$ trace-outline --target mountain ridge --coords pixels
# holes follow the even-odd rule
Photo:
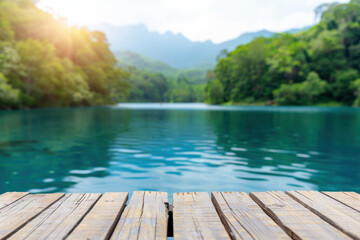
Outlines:
[[[265,30],[254,32],[244,33],[233,39],[220,43],[214,43],[210,40],[204,41],[192,41],[187,38],[181,33],[175,34],[169,31],[162,33],[151,31],[143,24],[120,26],[116,26],[105,23],[91,28],[91,30],[96,30],[103,31],[107,37],[113,52],[122,51],[129,51],[143,55],[162,62],[172,67],[180,69],[193,68],[211,68],[215,65],[218,54],[223,50],[232,51],[239,45],[248,43],[258,37],[270,37],[276,33]],[[297,29],[289,31],[299,31],[303,29]]]

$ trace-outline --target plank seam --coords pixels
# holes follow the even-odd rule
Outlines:
[[[358,209],[354,208],[351,206],[335,198],[330,195],[329,195],[324,192],[320,192],[325,195],[327,195],[325,196],[332,198],[330,199],[336,200],[336,201],[341,203],[346,206],[358,212],[360,212]],[[345,192],[341,192],[347,195],[348,196],[353,198],[353,196],[349,195]],[[354,198],[355,200],[357,199],[355,198]]]
[[[73,231],[74,231],[77,226],[79,226],[79,225],[90,211],[92,210],[95,205],[99,200],[103,194],[100,194],[96,201],[94,201],[94,203],[92,205],[86,212],[79,220],[72,228],[64,237],[63,239],[64,239],[68,238]],[[74,211],[75,211],[75,209],[71,210]],[[82,197],[85,197],[85,193],[84,196]]]
[[[231,229],[230,224],[235,230],[235,228],[230,222],[229,224],[225,217],[225,216],[221,210],[220,204],[217,201],[212,192],[211,195],[211,199],[216,210],[219,216],[221,221],[229,235],[232,240],[236,240],[235,235]],[[224,198],[222,193],[220,193],[223,198],[225,201],[228,207],[230,208],[229,204],[228,203],[225,198]],[[245,231],[249,233],[240,222],[239,223],[245,230]],[[237,222],[238,222],[236,218],[235,218]],[[252,237],[250,233],[249,235]]]
[[[20,200],[26,196],[30,195],[29,194],[29,192],[26,192],[26,194],[17,199],[10,203],[5,205],[6,206],[1,207],[0,210],[4,208],[9,206],[10,205],[15,203]]]
[[[299,199],[298,199],[287,191],[285,193],[293,199],[302,205],[324,221],[333,227],[337,229],[344,234],[351,237],[351,238],[358,239],[356,235],[355,237],[352,233],[350,233],[343,229],[339,226],[337,224],[333,223],[331,219],[324,215],[320,212],[304,203]],[[339,212],[344,214],[331,206],[329,207],[331,207]],[[297,192],[300,194],[305,197],[301,192]],[[309,198],[308,198],[308,199],[312,200]],[[327,197],[326,194],[325,196]]]
[[[63,194],[63,195],[50,204],[46,207],[45,207],[35,215],[31,218],[30,218],[21,225],[15,229],[10,233],[6,236],[5,235],[4,239],[8,239],[9,238],[21,229],[26,225],[37,217],[47,209],[50,207],[65,196],[65,194]],[[29,196],[28,194],[27,196]]]
[[[141,209],[141,213],[139,217],[140,222],[139,225],[137,236],[139,236],[140,232],[143,219],[142,218],[144,211],[145,194],[145,193],[144,191],[143,193],[142,202]],[[156,232],[156,227],[155,229],[155,234]]]
[[[106,236],[105,240],[109,240],[113,234],[116,227],[124,211],[124,210],[127,206],[127,204],[124,204],[124,205],[120,210],[111,227],[109,230],[108,234]],[[126,200],[127,203],[129,197],[127,195]]]
[[[249,196],[254,200],[256,204],[261,207],[266,214],[280,227],[289,235],[292,239],[301,240],[301,238],[289,228],[279,219],[275,213],[274,214],[270,208],[269,208],[258,199],[257,196],[252,193],[250,193]]]

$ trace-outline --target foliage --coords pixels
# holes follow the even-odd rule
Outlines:
[[[214,103],[237,102],[243,102],[251,99],[255,102],[264,101],[273,102],[277,104],[296,105],[303,105],[316,104],[322,102],[331,102],[335,101],[347,105],[358,105],[358,89],[355,80],[360,78],[360,1],[353,0],[346,4],[340,4],[336,3],[323,5],[316,9],[316,13],[322,17],[320,23],[305,31],[294,34],[278,34],[270,38],[259,38],[245,45],[240,46],[234,51],[219,59],[215,71],[215,80],[209,82],[207,87],[208,91],[207,95],[208,101]],[[215,92],[215,88],[223,89],[223,95],[219,99],[219,94]]]
[[[307,105],[314,104],[319,102],[319,96],[325,92],[327,88],[327,83],[319,78],[319,75],[315,72],[310,72],[307,78],[304,82],[292,84],[282,84],[279,89],[274,90],[274,94],[275,102],[280,105]]]
[[[207,99],[209,99],[209,103],[212,104],[219,104],[223,102],[224,100],[224,88],[222,84],[218,79],[212,81],[207,85],[206,92]]]
[[[0,73],[0,107],[10,107],[16,103],[18,101],[19,97],[19,92],[17,89],[13,89],[11,85],[7,84],[7,80],[3,73]]]
[[[164,102],[165,100],[164,96],[169,87],[166,78],[162,74],[156,73],[150,73],[138,70],[132,67],[128,70],[130,74],[129,81],[131,85],[129,96],[129,101],[136,102]]]
[[[160,61],[156,60],[153,59],[147,56],[136,53],[129,51],[116,51],[115,54],[116,57],[118,62],[118,65],[125,68],[130,67],[135,67],[135,68],[147,71],[147,72],[160,73],[164,75],[171,75],[175,74],[178,70]]]
[[[360,107],[360,79],[355,80],[352,84],[352,88],[355,90],[355,94],[356,98],[353,105],[357,107]]]
[[[68,27],[63,22],[40,10],[30,0],[0,0],[0,55],[1,89],[8,89],[9,95],[13,96],[10,104],[8,96],[0,95],[1,107],[31,107],[87,105],[112,103],[112,102],[126,99],[126,91],[129,86],[126,80],[128,74],[116,66],[117,62],[108,45],[105,35],[100,32],[91,32],[84,28]]]
[[[128,82],[132,85],[129,95],[129,101],[134,102],[205,102],[205,85],[208,80],[206,76],[207,72],[206,68],[190,69],[176,69],[164,63],[139,54],[128,51],[120,51],[116,52],[119,66],[126,67],[131,75]]]
[[[130,73],[129,82],[131,86],[128,97],[128,101],[133,102],[203,102],[205,97],[204,96],[204,92],[205,84],[196,84],[184,77],[176,79],[171,78],[160,73],[147,72],[143,70],[139,70],[133,67],[129,67],[128,72]]]
[[[166,94],[166,101],[169,102],[202,102],[205,100],[204,97],[204,92],[205,84],[198,84],[194,83],[187,78],[185,77],[180,77],[176,80],[170,80],[170,88],[168,92]]]

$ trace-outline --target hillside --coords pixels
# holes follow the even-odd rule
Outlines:
[[[149,31],[147,27],[144,24],[124,26],[115,26],[108,24],[102,24],[94,27],[91,29],[103,31],[106,35],[111,46],[112,51],[116,52],[121,51],[130,51],[164,62],[172,67],[181,69],[188,68],[212,68],[216,63],[216,58],[222,50],[232,51],[239,45],[248,43],[258,37],[271,37],[275,33],[265,30],[249,33],[245,33],[234,39],[222,43],[216,44],[211,41],[199,42],[193,42],[181,34],[174,34],[170,32],[167,32],[163,34],[153,31]],[[292,29],[291,32],[296,32],[304,29]]]
[[[135,67],[138,69],[150,72],[156,73],[160,73],[166,75],[171,75],[175,74],[178,70],[160,61],[156,60],[153,59],[147,56],[136,53],[129,51],[116,51],[115,55],[118,61],[119,66],[124,67],[122,68]]]
[[[168,78],[174,79],[185,78],[192,83],[204,83],[207,81],[206,76],[207,72],[212,69],[210,67],[204,68],[198,68],[180,69],[174,68],[162,62],[143,55],[128,51],[119,51],[115,53],[115,55],[118,61],[119,66],[127,69],[133,67],[139,70],[151,73],[159,73],[163,75]]]
[[[190,68],[207,65],[212,67],[215,63],[215,58],[219,51],[212,42],[192,42],[181,34],[175,34],[168,32],[161,34],[157,32],[150,32],[145,25],[124,26],[118,27],[107,24],[102,24],[94,29],[102,31],[106,34],[111,45],[111,49],[115,52],[120,51],[130,51],[145,55],[168,64],[169,65],[176,68]]]
[[[208,102],[220,104],[228,102],[245,103],[267,102],[268,104],[289,105],[347,105],[360,106],[360,0],[352,0],[347,4],[341,4],[335,3],[326,5],[320,23],[305,31],[295,34],[288,33],[275,35],[271,38],[259,38],[245,45],[241,45],[218,61],[214,72],[216,77],[209,82],[207,88]]]
[[[128,74],[116,66],[116,59],[108,46],[105,35],[100,32],[91,32],[84,28],[69,27],[49,14],[37,8],[33,1],[27,0],[0,0],[0,108],[18,108],[51,107],[107,104],[126,99],[126,91],[129,87],[126,81]]]

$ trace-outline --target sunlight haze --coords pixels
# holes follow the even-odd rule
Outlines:
[[[181,33],[193,41],[200,41],[211,40],[217,43],[234,38],[245,32],[258,31],[264,29],[275,32],[279,32],[294,28],[299,28],[315,24],[315,19],[314,10],[318,5],[329,2],[322,0],[273,0],[275,1],[261,0],[248,1],[240,0],[189,0],[175,1],[155,0],[151,1],[139,0],[130,1],[102,0],[40,0],[38,6],[45,10],[54,12],[68,19],[68,23],[83,26],[92,26],[104,23],[108,23],[117,26],[144,23],[150,30],[162,32],[171,31],[174,33]],[[337,2],[350,2],[347,0],[341,0]]]

